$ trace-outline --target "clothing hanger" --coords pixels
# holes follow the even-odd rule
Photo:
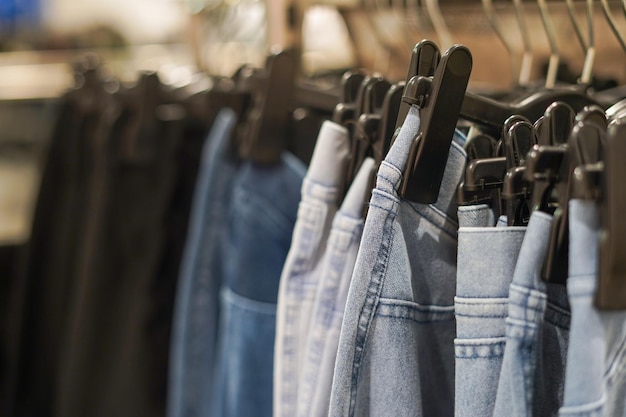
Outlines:
[[[429,77],[433,76],[441,58],[441,55],[438,46],[432,41],[424,39],[414,46],[412,51],[405,85],[415,76],[420,76]],[[399,109],[395,125],[396,130],[400,128],[403,124],[411,106],[408,102],[401,100]]]
[[[342,77],[339,101],[333,110],[332,121],[334,122],[348,127],[349,122],[354,121],[357,116],[356,115],[357,100],[360,87],[365,77],[365,73],[358,70],[346,71]]]
[[[505,103],[478,96],[469,92],[466,95],[461,111],[461,117],[491,130],[493,134],[498,135],[506,119],[513,114],[522,116],[529,120],[534,121],[539,119],[553,102],[560,101],[566,103],[576,111],[581,111],[586,105],[599,104],[584,91],[584,86],[579,85],[573,86],[563,86],[555,87],[556,74],[559,60],[558,50],[554,33],[554,29],[545,0],[538,0],[543,24],[550,45],[551,53],[549,68],[544,89],[531,91],[509,103]],[[519,15],[521,4],[517,4],[516,10]],[[523,16],[519,16],[517,20],[523,23]]]
[[[376,175],[380,166],[390,147],[395,130],[395,123],[400,107],[405,86],[405,82],[401,81],[390,86],[385,94],[382,105],[379,111],[363,115],[359,118],[358,124],[362,125],[362,130],[366,131],[371,130],[371,134],[364,136],[370,141],[366,144],[367,148],[360,160],[356,165],[360,167],[367,156],[370,156],[375,160],[369,176],[369,181],[368,191],[364,197],[364,206],[363,217],[367,217],[368,204],[370,200],[372,189],[375,187]]]
[[[437,200],[451,143],[471,72],[472,58],[470,51],[464,45],[454,45],[443,55],[432,77],[414,76],[407,84],[404,91],[403,101],[411,105],[417,105],[420,109],[420,129],[413,141],[400,187],[399,194],[407,200],[425,204],[433,203]]]
[[[586,53],[587,49],[586,40],[585,40],[581,29],[577,19],[575,5],[573,0],[566,0],[567,9],[569,17],[576,35],[577,39],[583,50],[583,53]]]
[[[569,236],[569,201],[571,197],[571,184],[576,161],[572,159],[571,153],[585,145],[584,140],[592,141],[594,136],[590,134],[586,124],[594,126],[598,119],[598,112],[602,112],[602,108],[587,107],[577,114],[569,105],[557,102],[547,110],[539,129],[539,142],[545,147],[533,149],[533,159],[527,172],[530,176],[536,168],[535,177],[545,175],[550,181],[534,181],[532,199],[534,208],[553,214],[553,219],[548,250],[541,275],[546,281],[564,284],[568,276]],[[589,44],[581,38],[586,57],[580,84],[589,84],[592,76],[593,59],[595,54],[592,18],[593,1],[587,3],[587,14],[589,25]],[[543,158],[561,158],[557,165],[545,165],[538,169]],[[549,200],[555,196],[555,201]],[[572,21],[576,24],[575,16]]]
[[[513,0],[516,18],[520,31],[524,51],[521,64],[518,83],[521,87],[527,87],[530,82],[530,76],[532,68],[533,56],[529,33],[524,16],[524,9],[522,0]]]
[[[586,0],[586,17],[588,28],[588,43],[584,38],[582,30],[577,19],[575,6],[573,0],[566,0],[567,10],[576,35],[585,55],[585,59],[581,76],[579,82],[584,85],[590,85],[592,80],[593,63],[594,63],[596,53],[593,26],[593,11],[594,7],[593,0]]]
[[[532,196],[532,185],[526,178],[526,163],[527,155],[534,146],[538,144],[538,135],[533,125],[526,119],[516,119],[506,132],[503,139],[507,162],[507,173],[504,179],[502,195],[506,208],[507,220],[509,226],[523,226],[527,225],[530,217]]]
[[[623,50],[626,52],[626,42],[624,38],[620,32],[615,21],[609,6],[608,0],[600,0],[605,17],[609,26],[619,43]]]
[[[384,101],[387,93],[391,86],[390,82],[382,77],[376,76],[367,79],[362,83],[361,90],[361,105],[359,111],[360,115],[356,121],[352,143],[351,160],[349,164],[347,181],[350,185],[356,176],[363,161],[367,156],[373,156],[372,149],[372,145],[378,138]]]
[[[615,120],[610,123],[607,134],[606,149],[604,156],[604,177],[602,189],[601,212],[601,231],[599,262],[599,277],[595,303],[600,309],[607,310],[626,309],[626,248],[625,235],[626,229],[626,223],[623,218],[624,209],[626,209],[626,194],[624,190],[624,170],[623,157],[626,153],[626,123],[622,120]]]
[[[555,87],[560,57],[553,24],[547,5],[546,0],[537,0],[537,5],[538,3],[541,18],[548,40],[551,52],[549,61],[548,70],[546,77],[545,86],[547,89],[551,89]]]
[[[283,151],[288,148],[289,141],[288,132],[291,108],[293,101],[297,54],[292,49],[269,55],[263,70],[253,72],[246,75],[241,84],[252,87],[253,103],[247,114],[243,131],[237,142],[240,157],[262,164],[273,164],[279,161]]]

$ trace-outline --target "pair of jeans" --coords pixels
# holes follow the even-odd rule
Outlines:
[[[90,192],[85,214],[86,222],[81,234],[81,251],[75,262],[76,290],[72,301],[61,368],[56,415],[63,416],[163,416],[165,412],[165,387],[167,379],[167,341],[161,338],[162,326],[168,326],[167,320],[161,321],[162,311],[170,309],[174,296],[165,298],[155,277],[164,244],[163,226],[168,220],[168,203],[174,186],[176,167],[175,155],[181,139],[182,114],[169,114],[170,105],[162,104],[164,112],[148,120],[151,129],[134,131],[142,119],[132,106],[124,106],[116,122],[107,136],[98,137],[92,143],[87,161],[92,167],[87,181]],[[104,108],[103,116],[112,110]]]
[[[328,239],[327,252],[320,274],[306,347],[301,375],[298,384],[298,417],[324,417],[328,416],[331,389],[342,321],[349,287],[363,230],[363,209],[371,183],[371,175],[375,165],[373,159],[367,157],[362,164],[357,175],[351,185],[341,207],[333,219],[332,228]]]
[[[456,327],[455,354],[455,415],[459,417],[472,416],[492,416],[506,341],[505,324],[508,308],[508,294],[526,227],[495,226],[493,211],[486,205],[459,207],[459,216],[457,280],[455,303]]]
[[[548,284],[541,279],[541,271],[547,252],[552,220],[552,215],[537,211],[531,215],[520,251],[512,282],[509,289],[508,314],[506,321],[506,342],[493,416],[552,416],[556,414],[562,401],[565,362],[569,332],[569,308],[565,287],[559,284]]]
[[[569,207],[570,244],[569,249],[569,274],[567,285],[572,312],[570,342],[567,358],[564,401],[558,415],[564,417],[626,416],[626,311],[599,311],[593,304],[598,278],[598,258],[600,234],[599,213],[595,201],[571,200]]]
[[[220,230],[227,217],[231,190],[237,166],[229,160],[229,142],[236,123],[236,114],[226,107],[218,113],[202,152],[202,158],[193,199],[193,204],[188,233],[181,266],[176,296],[171,346],[167,412],[168,417],[182,417],[205,416],[209,410],[211,389],[218,324],[218,295],[223,273]]]
[[[302,185],[302,198],[300,202],[291,247],[281,274],[278,302],[274,370],[274,416],[292,417],[296,415],[298,388],[310,321],[316,290],[319,285],[326,252],[326,244],[334,216],[337,211],[339,195],[345,175],[350,149],[347,128],[330,121],[326,121],[321,127],[310,166]]]
[[[410,110],[396,140],[379,168],[376,187],[373,191],[348,296],[341,332],[331,395],[330,416],[451,416],[454,411],[454,342],[455,334],[454,301],[456,278],[457,221],[456,190],[464,171],[466,154],[459,142],[465,141],[458,132],[451,145],[438,200],[432,205],[418,204],[403,200],[397,194],[411,144],[420,127],[419,109],[414,105]]]
[[[270,417],[272,413],[272,393],[274,346],[276,322],[276,306],[280,276],[290,247],[299,204],[301,196],[300,192],[306,168],[294,155],[284,152],[278,164],[267,166],[247,161],[241,164],[234,180],[229,212],[220,237],[224,265],[220,298],[220,322],[215,378],[212,388],[212,404],[209,416],[222,417]]]
[[[30,240],[26,246],[20,269],[23,303],[18,325],[20,329],[17,375],[13,396],[13,404],[8,405],[16,416],[52,416],[57,405],[60,375],[65,370],[61,364],[66,346],[65,332],[69,322],[73,294],[76,290],[76,261],[82,258],[84,242],[84,229],[89,223],[87,207],[94,191],[90,186],[91,179],[102,176],[92,167],[94,159],[102,160],[108,158],[102,152],[94,154],[95,144],[101,142],[109,134],[116,119],[119,108],[113,97],[94,90],[76,89],[65,94],[61,100],[59,112],[48,148],[33,218]],[[87,96],[91,100],[90,105],[85,105]]]

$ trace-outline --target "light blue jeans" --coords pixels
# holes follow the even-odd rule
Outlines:
[[[300,192],[306,168],[296,157],[284,152],[278,164],[269,166],[255,164],[247,161],[242,163],[234,181],[229,214],[220,237],[224,265],[220,303],[221,319],[218,339],[219,343],[215,378],[212,389],[211,417],[272,417],[272,390],[274,347],[276,320],[276,307],[280,275],[289,250],[300,198]]]
[[[508,294],[526,227],[503,227],[501,222],[494,228],[495,221],[492,210],[486,205],[459,207],[457,291],[455,302],[456,328],[455,353],[455,417],[478,416],[492,416],[506,341],[505,325],[508,309]]]
[[[569,274],[567,285],[572,313],[570,345],[567,357],[564,402],[559,412],[562,417],[626,416],[626,312],[621,311],[613,312],[597,310],[593,304],[598,278],[598,256],[600,232],[599,212],[595,202],[579,200],[570,200],[570,221]]]
[[[493,415],[498,417],[523,416],[552,416],[556,414],[562,398],[565,359],[568,341],[569,315],[565,289],[562,285],[554,284],[547,285],[541,278],[541,270],[546,256],[552,221],[552,216],[542,212],[533,212],[520,251],[513,279],[509,289],[508,314],[506,321],[506,344]]]
[[[377,183],[372,195],[349,292],[343,321],[331,395],[330,416],[424,416],[433,417],[454,415],[454,342],[455,334],[454,301],[456,279],[457,209],[455,202],[456,189],[464,171],[466,154],[460,144],[464,139],[457,133],[451,146],[438,201],[431,205],[416,204],[401,200],[397,192],[412,140],[419,130],[419,109],[412,106],[396,140],[377,173]]]
[[[316,291],[319,285],[326,254],[326,246],[334,215],[337,211],[339,192],[344,178],[350,150],[348,132],[345,127],[327,120],[321,127],[309,169],[302,185],[302,198],[300,202],[291,247],[281,274],[278,302],[274,366],[274,389],[273,396],[275,417],[295,417],[297,410],[298,396],[298,385],[301,375],[310,320],[312,313]]]
[[[228,149],[231,133],[236,123],[236,114],[226,107],[217,115],[208,138],[204,145],[200,168],[194,193],[189,230],[183,256],[176,295],[171,345],[167,408],[167,417],[199,417],[207,415],[210,402],[211,383],[213,370],[218,323],[218,296],[223,267],[221,252],[220,230],[227,216],[233,179],[238,165],[228,160]]]
[[[329,239],[327,252],[320,275],[320,281],[318,285],[304,358],[304,364],[298,387],[298,417],[328,417],[331,388],[341,326],[349,287],[363,228],[363,210],[374,165],[373,159],[367,158],[363,163],[344,200],[339,211],[334,217]]]

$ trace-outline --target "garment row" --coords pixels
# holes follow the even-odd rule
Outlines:
[[[232,111],[223,109],[215,123],[203,155],[202,173],[194,197],[192,234],[188,240],[177,295],[168,398],[168,417],[189,416],[489,416],[534,415],[626,416],[626,312],[599,311],[593,303],[598,278],[599,210],[595,201],[572,199],[569,204],[569,278],[566,285],[544,282],[541,272],[548,252],[553,215],[534,210],[527,226],[509,226],[505,215],[497,217],[488,204],[457,206],[457,190],[466,170],[466,135],[457,129],[450,150],[437,203],[415,204],[400,197],[398,192],[412,143],[420,128],[420,109],[413,105],[381,167],[367,157],[349,187],[345,187],[345,171],[350,159],[350,134],[346,127],[328,120],[322,125],[308,171],[286,152],[281,163],[271,168],[250,164],[232,165],[227,153],[228,140],[236,122]],[[375,189],[371,190],[372,171],[376,172]]]

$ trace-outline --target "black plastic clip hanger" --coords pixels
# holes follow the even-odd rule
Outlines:
[[[411,55],[406,81],[407,84],[414,76],[433,76],[441,58],[441,54],[437,45],[433,42],[429,40],[421,40],[413,49]],[[396,130],[400,128],[404,122],[411,106],[409,102],[401,101],[395,126]]]
[[[455,45],[444,54],[432,78],[421,76],[413,77],[406,86],[403,101],[421,108],[421,121],[420,130],[415,138],[411,148],[400,188],[400,195],[410,201],[427,204],[433,203],[437,200],[451,144],[472,68],[472,57],[470,52],[465,46]]]
[[[569,146],[570,162],[573,166],[570,191],[572,199],[578,199],[600,201],[602,193],[602,179],[604,171],[604,154],[606,150],[606,133],[608,126],[607,114],[600,108],[594,106],[585,109],[576,116],[576,124],[573,129]]]
[[[368,190],[364,198],[364,218],[367,214],[368,204],[371,197],[371,191],[375,185],[375,180],[377,172],[391,145],[395,130],[395,124],[402,100],[405,84],[404,82],[399,82],[392,85],[388,90],[385,95],[379,117],[380,119],[377,137],[373,138],[373,142],[369,144],[370,148],[369,154],[374,158],[374,164],[370,174]]]
[[[611,310],[626,310],[626,220],[623,215],[626,211],[626,185],[624,181],[626,170],[624,163],[624,155],[626,155],[626,123],[620,119],[609,124],[604,160],[605,166],[603,194],[601,205],[601,212],[602,236],[600,241],[599,274],[598,288],[596,295],[596,304],[600,309]]]
[[[358,116],[356,112],[358,95],[360,87],[365,78],[365,74],[359,71],[349,71],[343,74],[341,85],[341,92],[339,102],[336,106],[333,113],[332,120],[334,122],[345,126],[350,121],[354,121]]]
[[[569,238],[569,208],[568,204],[572,194],[574,171],[577,166],[592,164],[602,161],[606,141],[605,136],[607,121],[603,110],[596,106],[590,106],[582,110],[576,117],[576,122],[571,129],[567,144],[567,155],[561,167],[561,174],[563,178],[556,185],[556,191],[558,203],[554,216],[550,238],[550,242],[543,273],[544,278],[550,282],[565,283],[568,274]]]
[[[293,99],[297,59],[295,51],[282,51],[267,58],[264,70],[250,74],[250,82],[253,86],[253,104],[248,114],[245,131],[240,138],[239,147],[239,153],[242,158],[250,160],[263,164],[273,164],[280,160],[282,152],[288,148],[288,134],[290,115]]]
[[[580,86],[562,87],[549,90],[537,91],[520,100],[508,104],[467,92],[460,114],[462,118],[475,123],[496,132],[500,132],[505,121],[512,115],[520,115],[531,121],[535,121],[542,117],[546,109],[554,102],[561,102],[567,104],[576,112],[581,111],[585,106],[600,105],[596,101],[585,93]]]
[[[362,89],[362,104],[355,128],[354,137],[352,144],[351,161],[348,173],[350,182],[354,179],[364,159],[368,156],[373,156],[373,151],[372,147],[379,137],[379,131],[382,118],[383,107],[385,103],[386,94],[392,86],[388,81],[381,77],[372,77],[365,80]]]
[[[509,226],[522,226],[527,225],[530,216],[531,206],[531,183],[525,178],[526,164],[526,158],[531,149],[538,143],[537,132],[531,123],[526,119],[518,119],[514,123],[505,133],[503,138],[505,153],[507,161],[507,172],[503,186],[502,197],[505,201],[507,218],[507,222]]]
[[[386,91],[390,88],[390,83],[381,76],[377,75],[372,75],[364,78],[359,88],[354,110],[354,119],[347,121],[348,126],[353,127],[350,131],[350,143],[351,151],[345,179],[345,192],[352,182],[359,168],[362,161],[367,155],[369,144],[377,134],[378,124],[380,120],[380,114]]]
[[[488,204],[498,218],[502,211],[501,192],[505,176],[509,167],[509,158],[500,154],[503,150],[502,140],[498,141],[486,133],[479,133],[468,140],[465,145],[468,161],[462,182],[459,186],[457,194],[457,204],[462,205]],[[507,135],[508,127],[519,120],[520,116],[511,116],[505,123],[503,130],[503,137]]]

